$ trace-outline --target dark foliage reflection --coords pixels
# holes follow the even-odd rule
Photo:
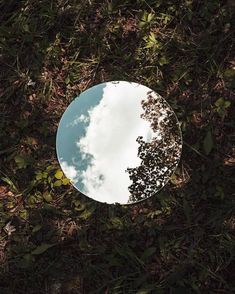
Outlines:
[[[181,138],[181,134],[178,121],[173,111],[169,106],[164,99],[157,95],[153,92],[149,92],[147,98],[141,102],[144,112],[141,117],[149,122],[150,122],[153,132],[158,135],[154,137],[151,142],[145,142],[141,136],[137,138],[137,142],[139,143],[138,154],[141,160],[141,164],[137,167],[133,168],[128,168],[127,171],[133,183],[128,187],[131,194],[128,202],[130,203],[142,200],[151,196],[164,186],[177,166],[180,157],[182,145]]]

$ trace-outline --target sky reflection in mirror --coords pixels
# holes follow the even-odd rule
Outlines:
[[[88,197],[101,202],[126,204],[133,203],[143,200],[153,195],[164,186],[175,169],[180,157],[182,144],[180,130],[176,116],[164,99],[147,87],[139,84],[121,81],[100,84],[85,91],[71,103],[64,113],[59,124],[56,141],[57,154],[62,170],[76,188]]]

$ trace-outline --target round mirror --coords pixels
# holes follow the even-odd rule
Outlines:
[[[178,120],[172,109],[164,99],[148,87],[135,83],[123,81],[113,81],[97,85],[85,91],[70,104],[64,113],[59,124],[56,141],[57,156],[61,167],[66,177],[70,179],[74,187],[88,197],[101,202],[111,203],[130,204],[144,200],[154,195],[165,185],[176,168],[180,158],[182,146],[182,137]]]

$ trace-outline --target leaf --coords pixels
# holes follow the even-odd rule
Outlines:
[[[33,255],[38,255],[42,254],[48,250],[50,248],[56,245],[54,244],[49,244],[45,243],[43,244],[42,244],[35,249],[30,253]]]
[[[160,67],[161,66],[162,66],[169,63],[169,62],[166,57],[167,56],[162,55],[159,60]]]
[[[79,200],[76,200],[73,202],[75,206],[75,210],[78,211],[83,211],[86,207],[86,205],[85,204],[80,202]]]
[[[218,108],[226,108],[230,107],[231,103],[230,101],[226,100],[222,99],[224,98],[220,98],[215,102],[215,106]]]
[[[210,153],[214,146],[212,135],[211,130],[209,130],[206,135],[203,142],[203,148],[207,156]]]
[[[154,33],[152,32],[150,32],[149,39],[151,42],[156,43],[157,43],[157,41]]]
[[[148,14],[145,10],[141,19],[142,21],[146,22],[148,17]]]
[[[22,169],[27,167],[27,166],[32,164],[33,162],[33,158],[27,155],[16,155],[14,158],[15,161],[18,166],[19,169]]]
[[[23,30],[26,32],[30,32],[29,29],[29,25],[26,23],[22,25]]]
[[[54,176],[55,176],[55,178],[59,180],[62,179],[63,175],[63,172],[61,170],[57,170]]]
[[[47,172],[43,172],[42,175],[42,176],[45,180],[46,178],[47,180],[48,174]]]
[[[17,191],[17,189],[14,183],[7,177],[1,177],[1,180],[5,182],[16,191]]]
[[[35,233],[39,231],[42,227],[43,226],[39,224],[33,227],[35,228],[32,229],[32,233]]]
[[[142,289],[138,291],[137,294],[149,294],[151,290],[146,289]]]
[[[223,107],[224,105],[224,99],[223,98],[219,98],[215,103],[215,107],[216,105],[219,109],[219,107]]]
[[[224,72],[224,77],[230,79],[230,78],[234,78],[235,76],[235,70],[231,68],[230,69],[226,69]]]
[[[49,192],[45,192],[43,195],[43,198],[48,202],[54,201],[53,200],[53,199]]]
[[[62,181],[63,186],[64,185],[66,185],[70,184],[70,180],[68,178],[64,178]]]
[[[111,218],[112,227],[118,229],[123,229],[123,222],[121,218],[117,217],[112,217],[114,218]]]
[[[90,206],[92,207],[87,208],[80,214],[80,218],[84,220],[86,220],[91,217],[96,208],[95,206]]]
[[[58,187],[62,185],[62,181],[60,180],[56,180],[58,181],[55,181],[53,185],[56,187]]]
[[[224,107],[227,108],[229,108],[231,106],[231,102],[229,101],[225,101],[224,103]]]
[[[21,169],[27,167],[27,164],[24,157],[20,155],[16,155],[14,159],[16,163],[17,164],[19,169]]]
[[[49,171],[50,171],[54,169],[52,165],[48,165],[50,166],[47,166],[46,170]]]
[[[147,248],[144,252],[141,257],[141,260],[145,262],[156,252],[156,247],[151,247]]]
[[[40,172],[36,174],[36,180],[38,180],[38,181],[42,179],[43,177],[42,173]]]
[[[148,36],[144,37],[144,39],[146,43],[145,49],[146,48],[153,48],[154,50],[159,49],[160,49],[162,45],[161,42],[159,42],[156,38],[154,33],[152,32],[150,32],[150,34]]]
[[[147,22],[151,22],[154,18],[154,14],[150,13],[147,15]]]
[[[140,27],[143,27],[151,23],[155,16],[153,13],[148,13],[145,11],[141,19],[140,23]]]
[[[26,220],[28,216],[28,211],[25,209],[21,210],[20,210],[19,214],[21,218]]]

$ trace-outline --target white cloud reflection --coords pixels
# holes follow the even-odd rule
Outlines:
[[[152,137],[152,132],[148,122],[140,118],[141,113],[143,113],[141,102],[147,95],[149,88],[144,86],[126,82],[120,82],[117,84],[109,82],[103,90],[103,97],[98,105],[89,111],[89,124],[83,137],[76,143],[80,150],[81,154],[91,154],[92,158],[86,170],[81,171],[81,180],[85,188],[84,193],[88,196],[102,202],[113,203],[117,202],[123,204],[128,202],[129,194],[128,188],[131,184],[128,173],[124,171],[129,167],[137,167],[140,163],[140,158],[137,157],[138,145],[136,141],[138,136],[143,136],[144,139],[150,141]],[[73,178],[77,178],[77,171],[68,166],[66,167]]]
[[[67,124],[67,127],[71,127],[69,126],[73,127],[77,125],[81,122],[85,123],[89,122],[89,117],[88,117],[83,114],[80,115],[80,116],[75,119],[71,122]]]

